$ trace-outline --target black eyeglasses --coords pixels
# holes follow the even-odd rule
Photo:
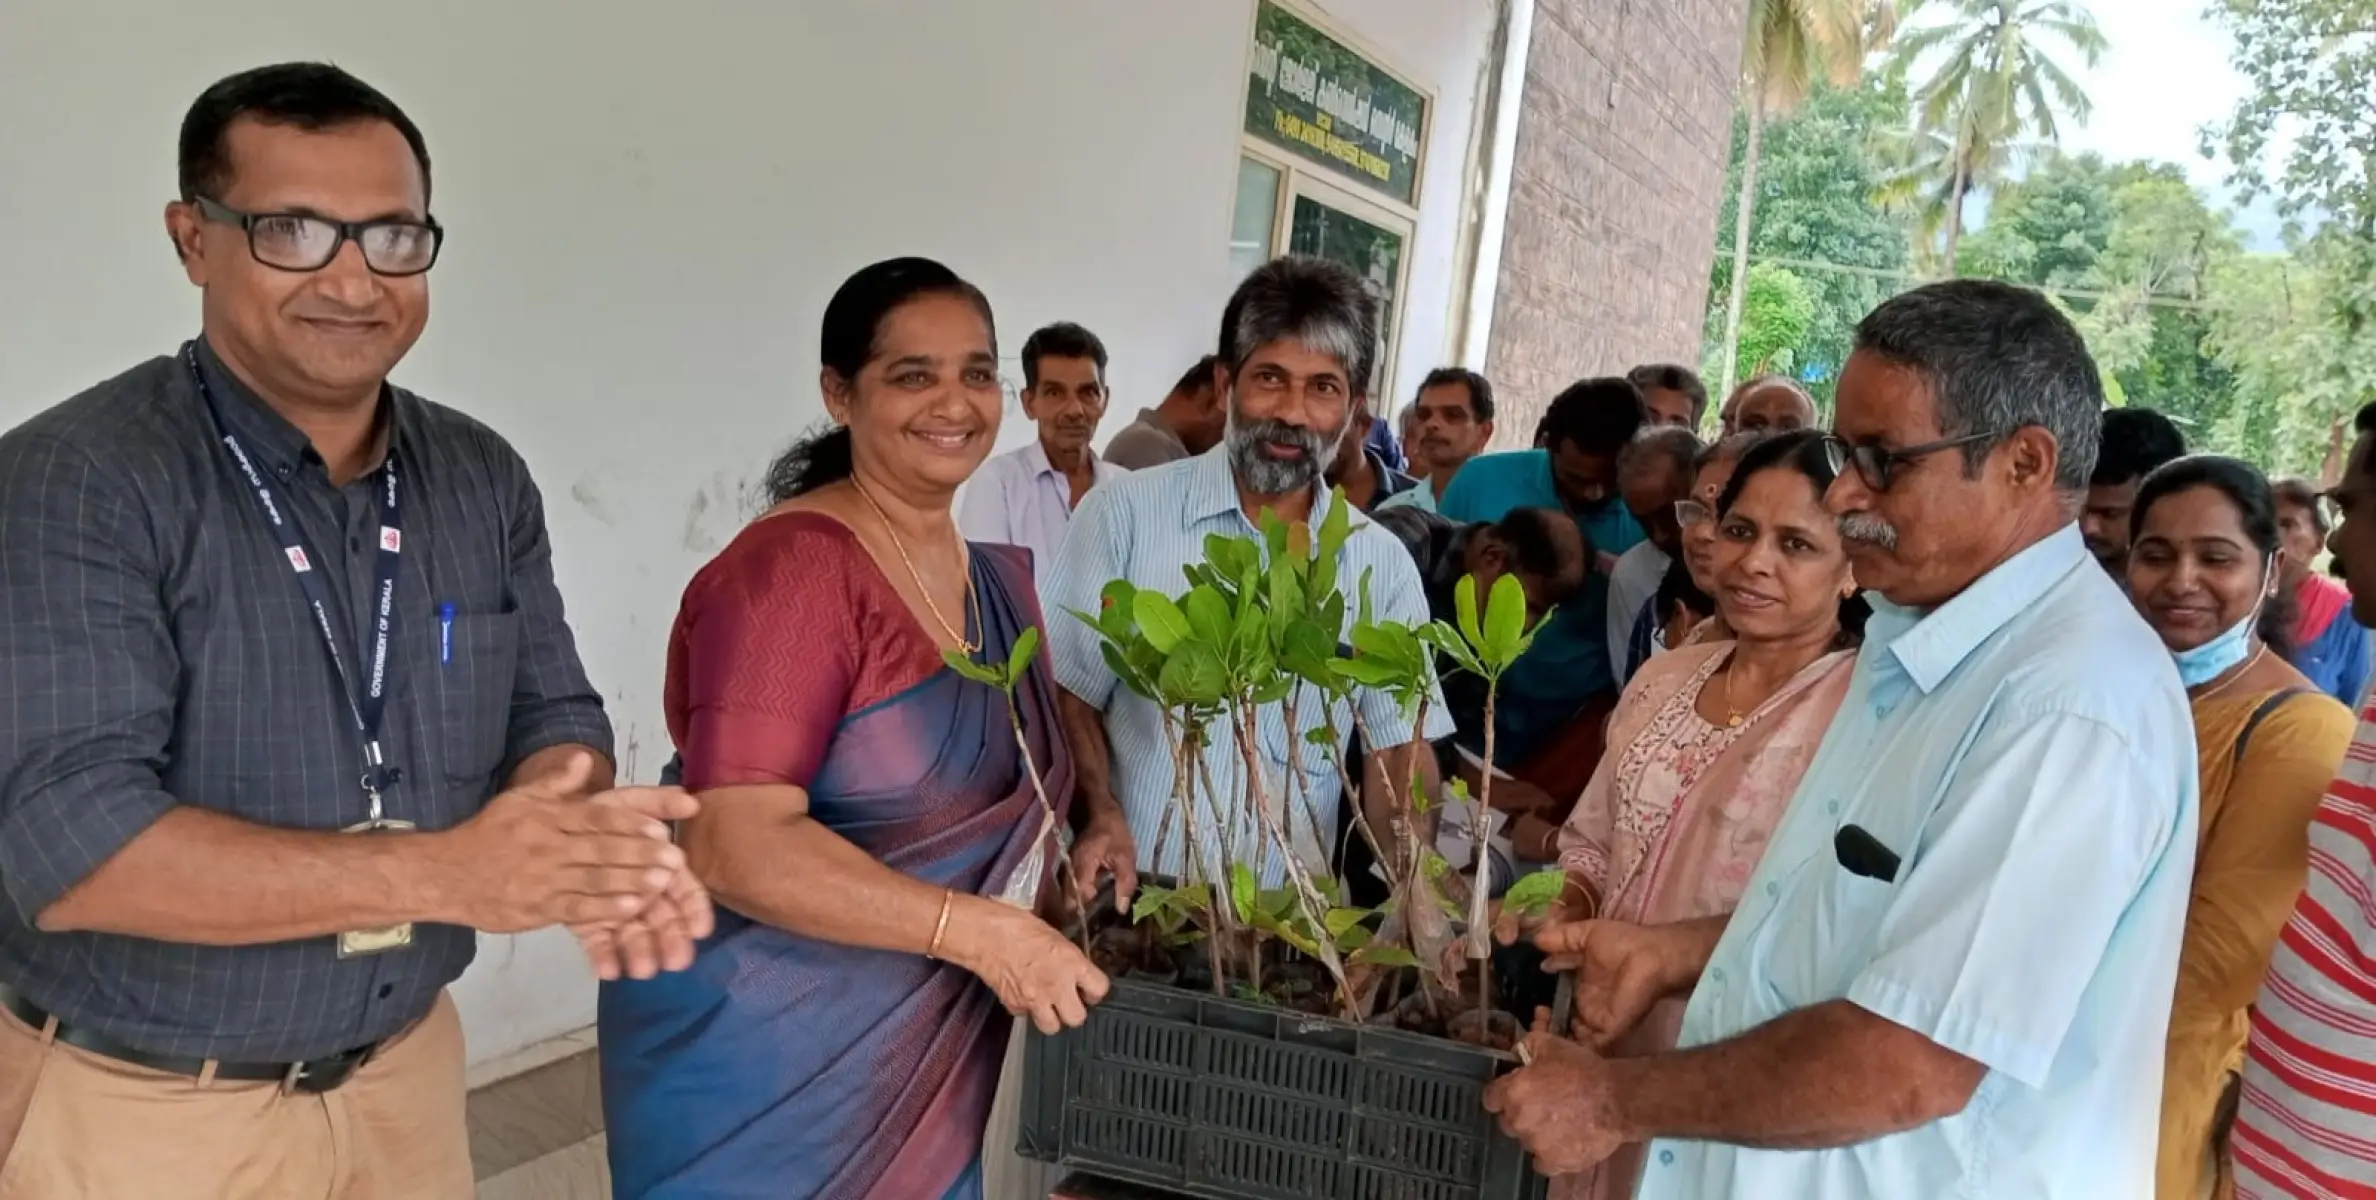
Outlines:
[[[1835,435],[1825,435],[1822,440],[1831,469],[1836,476],[1853,466],[1866,485],[1874,491],[1888,490],[1901,469],[1923,458],[1952,449],[1957,449],[1993,440],[2000,436],[1994,432],[1983,432],[1892,450],[1879,446],[1851,444]]]
[[[376,274],[397,278],[423,274],[436,263],[444,230],[433,221],[386,220],[343,222],[303,213],[253,213],[238,211],[202,195],[191,202],[207,220],[239,227],[246,233],[253,258],[266,266],[293,272],[313,272],[326,267],[350,239],[361,249],[366,265]]]

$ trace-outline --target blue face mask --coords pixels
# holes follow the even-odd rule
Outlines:
[[[2187,650],[2175,652],[2173,656],[2183,685],[2190,690],[2208,683],[2244,662],[2251,653],[2253,635],[2267,597],[2265,581],[2262,598],[2243,619],[2203,645]],[[2273,568],[2273,559],[2264,569],[2264,582]]]

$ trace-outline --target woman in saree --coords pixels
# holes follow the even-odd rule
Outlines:
[[[2284,582],[2294,551],[2286,546],[2277,514],[2282,504],[2258,469],[2230,457],[2194,456],[2166,464],[2141,481],[2132,512],[2132,548],[2126,581],[2137,608],[2172,653],[2188,693],[2196,731],[2201,802],[2195,871],[2168,1031],[2156,1191],[2161,1200],[2234,1195],[2225,1168],[2226,1128],[2248,1035],[2249,1009],[2307,876],[2309,824],[2353,736],[2353,715],[2286,661],[2291,595]]]
[[[688,585],[670,643],[664,706],[687,788],[703,798],[702,813],[682,831],[687,858],[717,902],[717,927],[687,972],[602,987],[598,1030],[611,1168],[619,1197],[813,1197],[886,1200],[980,1197],[983,1133],[1014,1013],[1051,1032],[1080,1023],[1107,983],[1074,945],[1033,914],[1055,859],[1003,693],[950,670],[944,652],[1002,664],[1019,635],[1040,622],[1026,551],[962,542],[950,511],[954,491],[993,447],[1002,406],[991,312],[981,294],[938,263],[906,258],[866,267],[842,286],[825,309],[821,339],[823,400],[836,428],[797,444],[769,473],[775,502]],[[1073,789],[1047,668],[1036,660],[1012,700],[1048,796],[1061,802]]]
[[[2280,561],[2280,590],[2290,597],[2293,616],[2287,630],[2289,649],[2283,656],[2318,689],[2353,710],[2359,706],[2368,682],[2370,663],[2370,635],[2352,616],[2349,593],[2338,580],[2321,575],[2314,568],[2330,531],[2319,494],[2306,479],[2286,478],[2273,481],[2279,536],[2284,553]]]
[[[1795,432],[1767,438],[1744,450],[1712,506],[1715,541],[1708,559],[1710,592],[1733,640],[1685,645],[1650,660],[1622,695],[1612,720],[1610,747],[1558,839],[1567,886],[1554,920],[1601,918],[1655,925],[1727,913],[1736,903],[1847,689],[1864,610],[1833,518],[1821,502],[1833,475],[1818,434]],[[1554,1181],[1554,1197],[1630,1197],[1641,1171],[1643,1147],[1629,1145],[1590,1173]],[[1663,1000],[1638,1026],[1603,1048],[1614,1056],[1670,1050],[1679,1034],[1684,999]]]

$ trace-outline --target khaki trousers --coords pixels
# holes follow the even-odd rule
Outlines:
[[[0,1010],[0,1200],[469,1200],[474,1184],[465,1121],[465,1064],[460,1019],[451,998],[442,995],[429,1017],[392,1041],[340,1088],[325,1094],[284,1093],[279,1083],[205,1080],[152,1071],[65,1046]]]

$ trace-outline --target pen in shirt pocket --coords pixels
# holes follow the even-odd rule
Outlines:
[[[452,637],[456,608],[452,601],[439,603],[437,610],[439,625],[439,648],[441,665],[450,665],[452,658]]]

